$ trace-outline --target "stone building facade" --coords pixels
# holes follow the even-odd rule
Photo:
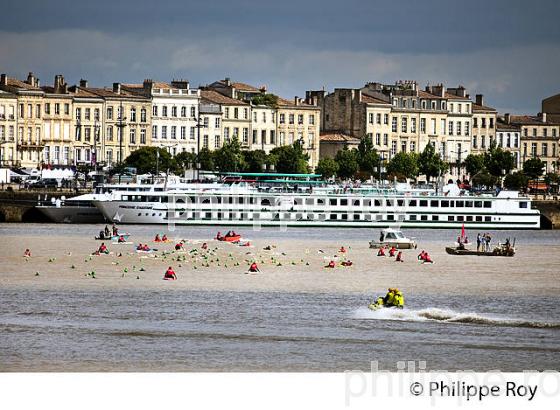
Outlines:
[[[267,152],[276,147],[293,143],[299,141],[309,156],[309,165],[313,168],[317,165],[319,158],[320,134],[320,108],[313,97],[302,99],[297,97],[292,101],[275,96],[277,103],[272,106],[259,105],[253,104],[253,97],[264,95],[268,92],[265,86],[256,87],[245,83],[233,82],[228,78],[214,82],[206,87],[229,98],[244,102],[248,105],[250,116],[249,140],[245,140],[244,135],[240,140],[246,149],[261,149]],[[227,119],[224,114],[224,127],[227,123]],[[224,128],[224,137],[227,130]]]
[[[230,97],[213,90],[207,89],[203,89],[201,92],[202,103],[209,105],[219,106],[222,114],[220,123],[223,139],[221,143],[230,141],[234,138],[237,138],[243,148],[249,148],[249,138],[251,123],[251,107],[249,103]],[[210,143],[210,135],[207,140],[203,131],[204,128],[209,129],[216,124],[202,124],[203,128],[201,130],[202,135],[201,144],[201,148],[215,149]]]
[[[559,173],[559,152],[560,122],[550,121],[546,113],[535,116],[523,115],[510,115],[506,114],[506,122],[519,127],[521,143],[520,152],[521,164],[530,158],[540,158],[545,164],[545,173],[552,172]]]
[[[55,75],[53,86],[43,86],[44,95],[43,128],[44,135],[41,161],[45,164],[64,165],[68,166],[75,163],[76,158],[72,149],[76,140],[74,130],[79,132],[80,128],[76,123],[73,114],[73,97],[62,75]],[[92,144],[93,134],[88,126],[86,143]],[[91,148],[86,148],[88,155],[88,161],[90,160]]]
[[[560,94],[557,94],[550,97],[546,98],[542,100],[542,105],[541,112],[546,113],[549,121],[560,122]]]
[[[106,135],[104,131],[105,121],[105,115],[104,102],[103,98],[87,90],[88,85],[87,81],[82,79],[78,86],[74,86],[69,88],[73,101],[73,130],[71,138],[73,140],[72,163],[78,165],[85,165],[102,166],[106,164],[106,160],[105,141]]]
[[[422,91],[414,81],[405,81],[390,85],[370,83],[359,89],[335,89],[333,93],[327,94],[323,91],[309,91],[308,95],[317,97],[322,110],[322,120],[323,132],[336,131],[359,138],[366,136],[371,139],[374,147],[380,154],[384,161],[389,161],[397,152],[421,152],[428,143],[433,144],[444,160],[461,165],[463,159],[470,153],[470,135],[472,128],[472,103],[463,87],[446,89],[442,84],[427,87]],[[448,176],[459,176],[464,172],[460,166],[451,168],[452,173]]]
[[[17,79],[9,77],[5,74],[2,74],[0,80],[0,89],[15,95],[17,99],[17,107],[15,115],[16,124],[15,147],[15,165],[35,168],[40,166],[42,161],[41,155],[44,145],[43,138],[43,104],[44,92],[40,86],[40,82],[31,71],[24,82]]]
[[[132,93],[151,99],[152,104],[151,117],[152,121],[151,126],[152,145],[164,148],[173,156],[180,152],[194,152],[197,141],[197,126],[199,119],[199,107],[200,91],[196,89],[191,89],[188,80],[175,80],[170,83],[155,81],[147,79],[141,84],[123,84],[123,88]]]
[[[482,95],[477,95],[476,98],[475,103],[473,103],[473,128],[472,147],[473,153],[479,154],[480,153],[486,152],[491,145],[494,140],[495,142],[496,131],[497,111],[493,108],[485,105],[484,100]]]
[[[320,118],[321,110],[317,102],[313,97],[307,98],[305,100],[295,97],[293,102],[283,99],[279,99],[277,113],[277,124],[278,146],[290,145],[298,141],[309,156],[309,164],[312,169],[316,167],[319,161],[320,139]]]
[[[514,157],[515,165],[515,169],[518,170],[522,169],[522,165],[520,152],[521,140],[521,131],[519,126],[511,123],[511,118],[510,114],[507,114],[502,117],[498,116],[496,124],[496,145],[501,148],[512,153]]]
[[[0,90],[0,167],[9,167],[17,165],[17,156],[16,135],[17,121],[16,117],[17,107],[17,98],[15,94]],[[3,76],[2,80],[7,80],[7,78]]]
[[[139,148],[152,145],[151,130],[151,121],[152,104],[150,98],[128,91],[118,83],[114,83],[112,89],[104,88],[85,88],[85,90],[102,98],[104,102],[104,124],[103,131],[104,151],[105,155],[104,160],[108,165],[113,165],[125,159],[130,153]]]

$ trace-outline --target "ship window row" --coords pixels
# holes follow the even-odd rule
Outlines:
[[[446,217],[443,215],[417,215],[413,214],[407,215],[383,214],[341,214],[331,213],[309,214],[294,212],[272,213],[272,219],[277,220],[340,221],[381,221],[390,222],[403,221],[407,220],[412,222],[419,221],[446,222],[492,222],[492,216],[471,215],[459,216],[450,215]],[[210,220],[214,219],[221,220],[225,219],[230,220],[253,220],[258,221],[262,215],[258,212],[249,213],[245,212],[204,212],[194,211],[188,212],[184,211],[176,211],[176,217],[184,217],[195,220]]]
[[[446,208],[492,208],[492,202],[487,200],[455,200],[399,199],[395,200],[391,199],[359,199],[337,198],[328,198],[328,205],[331,206],[348,206],[350,202],[353,207],[380,207],[384,205],[388,207],[397,207]],[[259,198],[250,196],[246,197],[241,196],[237,197],[233,196],[225,197],[220,196],[204,197],[200,197],[190,196],[188,199],[189,203],[210,204],[255,204],[259,202],[261,206],[271,206],[277,201],[273,198]],[[169,196],[123,195],[121,200],[132,202],[169,202]],[[297,198],[288,200],[295,206],[300,206],[304,204],[308,206],[323,206],[327,204],[327,199],[323,198]],[[171,198],[171,202],[180,203],[185,203],[188,197],[180,197],[176,198]],[[519,208],[528,208],[528,203],[523,201],[519,203]]]

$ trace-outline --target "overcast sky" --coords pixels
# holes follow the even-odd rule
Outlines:
[[[370,81],[390,83],[400,79],[414,79],[423,87],[428,83],[442,82],[448,86],[464,85],[470,94],[483,93],[486,104],[496,107],[500,112],[537,113],[543,98],[560,92],[559,70],[560,64],[560,0],[283,0],[279,1],[253,0],[99,0],[91,1],[67,0],[0,0],[0,72],[23,78],[32,70],[45,83],[52,83],[55,74],[63,74],[70,85],[85,77],[94,86],[109,85],[113,82],[140,82],[145,78],[167,81],[173,78],[186,78],[195,86],[226,77],[255,85],[266,85],[272,91],[284,97],[303,96],[306,90],[324,88],[331,92],[335,87],[359,87]]]

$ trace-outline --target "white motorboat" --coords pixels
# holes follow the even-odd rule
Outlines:
[[[390,228],[381,230],[380,236],[379,240],[374,240],[370,241],[370,248],[379,248],[384,246],[393,247],[400,249],[413,249],[417,248],[417,244],[414,238],[410,238],[405,236],[402,231]]]

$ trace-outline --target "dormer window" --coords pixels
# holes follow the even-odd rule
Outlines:
[[[441,108],[442,110],[446,110],[446,103],[447,102],[443,101],[441,103]]]
[[[421,104],[422,109],[426,109],[426,102],[427,101],[423,100],[422,99]]]
[[[436,103],[435,101],[431,101],[431,109],[434,110],[436,109]]]

